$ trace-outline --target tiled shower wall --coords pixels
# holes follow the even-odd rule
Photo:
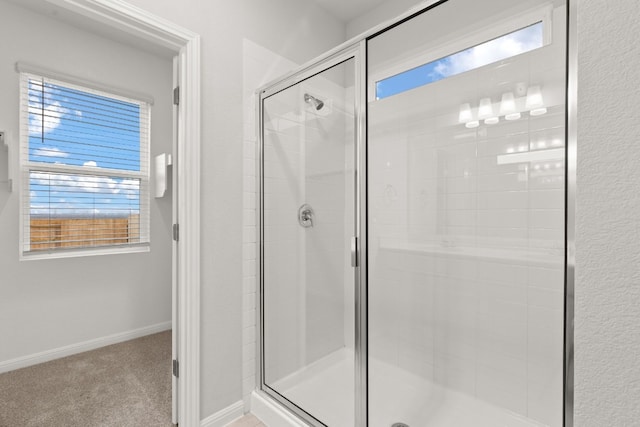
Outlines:
[[[344,297],[344,273],[349,261],[349,249],[347,245],[349,224],[345,223],[345,217],[350,217],[347,211],[352,205],[353,196],[349,197],[350,187],[345,186],[345,179],[353,171],[345,169],[346,157],[345,143],[353,139],[353,130],[346,127],[353,119],[348,113],[352,102],[345,104],[344,74],[353,73],[353,61],[337,69],[326,72],[309,81],[314,87],[304,88],[325,101],[325,106],[319,111],[311,111],[305,126],[306,168],[305,172],[306,200],[316,211],[316,222],[313,228],[306,230],[305,271],[306,301],[300,301],[306,308],[306,357],[305,364],[311,363],[340,349],[345,346],[345,318],[343,314],[348,303]]]
[[[286,386],[281,380],[345,346],[345,326],[344,273],[349,257],[345,225],[346,205],[345,177],[353,172],[345,170],[345,139],[353,140],[353,125],[350,135],[345,137],[347,117],[345,111],[344,68],[348,67],[353,75],[353,60],[338,67],[321,73],[271,96],[264,101],[264,188],[265,194],[264,209],[265,351],[265,381],[282,392]],[[313,211],[313,226],[305,229],[298,223],[297,214],[302,204],[308,204]],[[317,109],[305,100],[305,93],[324,101],[324,107]]]

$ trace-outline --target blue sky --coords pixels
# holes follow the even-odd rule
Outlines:
[[[540,22],[470,48],[392,76],[376,83],[376,99],[382,99],[452,76],[538,48],[543,45],[543,23]]]
[[[96,175],[102,169],[114,169],[128,171],[140,171],[140,109],[138,105],[48,83],[43,84],[38,80],[29,80],[29,160],[33,162],[74,166],[80,168],[77,174],[39,171],[32,165],[30,176],[30,196],[31,216],[127,216],[132,213],[138,213],[140,206],[140,179]]]

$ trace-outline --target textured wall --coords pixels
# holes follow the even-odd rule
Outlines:
[[[637,426],[640,421],[640,230],[638,213],[640,209],[640,154],[639,147],[640,123],[637,112],[640,51],[637,41],[640,35],[640,4],[635,0],[620,0],[615,2],[580,1],[578,15],[578,85],[578,147],[576,239],[575,392],[575,425],[581,427],[598,426]]]

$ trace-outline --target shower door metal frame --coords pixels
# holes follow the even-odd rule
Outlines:
[[[366,74],[365,41],[361,40],[330,52],[324,57],[257,90],[256,95],[257,129],[258,141],[257,148],[258,170],[258,196],[259,200],[257,216],[258,234],[258,264],[259,288],[257,306],[256,326],[259,333],[257,339],[259,355],[257,360],[256,381],[259,390],[297,416],[302,421],[313,427],[325,427],[323,423],[266,384],[264,362],[264,217],[264,136],[263,101],[267,98],[289,88],[344,62],[353,59],[355,72],[354,81],[354,129],[355,133],[354,146],[353,178],[354,202],[353,210],[354,234],[357,243],[355,251],[354,279],[352,283],[354,290],[355,334],[354,339],[355,355],[354,360],[355,382],[354,398],[355,408],[355,426],[366,426],[367,367],[366,294],[366,248],[366,178],[366,154],[365,149],[366,133]]]
[[[353,57],[355,61],[356,79],[355,101],[356,127],[355,217],[355,232],[358,239],[357,257],[358,265],[355,269],[356,338],[355,427],[366,427],[368,423],[368,390],[367,375],[368,371],[367,254],[367,94],[367,42],[374,37],[428,11],[450,0],[425,0],[397,17],[380,24],[342,44],[280,78],[269,83],[256,91],[256,104],[258,145],[257,150],[259,186],[257,218],[259,242],[257,272],[259,276],[259,288],[257,306],[258,353],[256,375],[258,389],[312,426],[323,426],[286,400],[274,395],[265,389],[263,366],[263,321],[262,316],[263,268],[263,163],[262,150],[263,136],[262,101],[266,97],[296,84],[334,65]],[[574,427],[574,339],[575,255],[576,174],[577,162],[577,91],[578,77],[577,16],[582,0],[566,0],[567,13],[566,26],[565,137],[565,255],[564,277],[565,283],[564,320],[563,399],[563,427]]]

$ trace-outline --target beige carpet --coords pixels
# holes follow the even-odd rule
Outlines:
[[[14,371],[0,375],[0,427],[81,427],[104,426],[133,427],[171,426],[171,332],[167,331],[137,339]]]

